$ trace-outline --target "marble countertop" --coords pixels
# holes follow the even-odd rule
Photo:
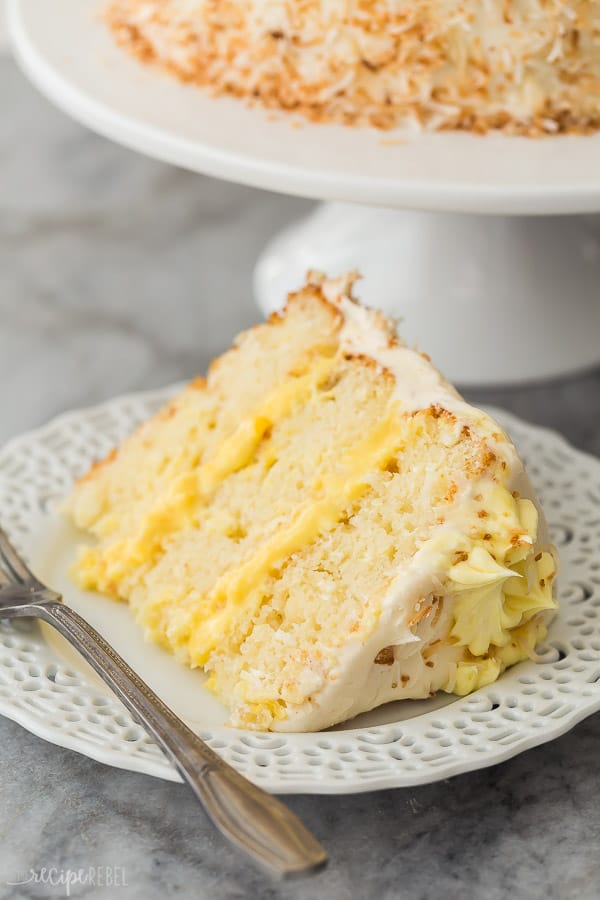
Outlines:
[[[341,797],[291,797],[288,802],[328,847],[332,865],[314,880],[278,885],[257,873],[216,835],[185,787],[110,768],[39,740],[8,720],[0,719],[3,767],[0,779],[0,900],[65,896],[65,888],[31,884],[17,888],[7,884],[28,869],[116,867],[126,886],[74,886],[71,897],[161,900],[170,896],[203,900],[285,900],[346,900],[350,898],[445,900],[551,898],[581,900],[600,897],[600,806],[597,801],[600,718],[597,714],[560,739],[496,767],[421,788]],[[90,134],[48,105],[25,81],[10,59],[0,57],[0,441],[36,425],[69,408],[89,404],[125,391],[165,384],[201,372],[211,357],[229,344],[234,333],[260,318],[249,293],[253,260],[271,234],[312,204],[202,178],[145,159]],[[582,377],[538,387],[469,393],[474,399],[502,405],[530,420],[556,428],[578,446],[600,455],[600,371]]]

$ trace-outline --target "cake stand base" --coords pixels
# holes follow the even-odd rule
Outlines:
[[[498,385],[532,381],[569,374],[600,364],[600,216],[509,217],[409,212],[326,202],[304,220],[287,228],[265,249],[255,269],[255,295],[265,314],[279,307],[287,292],[300,286],[308,269],[319,269],[332,276],[357,268],[366,278],[356,286],[361,300],[401,319],[399,331],[408,343],[426,351],[450,380],[463,385]]]

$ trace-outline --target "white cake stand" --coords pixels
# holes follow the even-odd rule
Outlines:
[[[356,267],[367,277],[359,292],[364,299],[403,319],[402,333],[409,342],[417,341],[452,379],[462,384],[493,384],[526,381],[571,373],[600,363],[600,218],[589,215],[600,210],[600,137],[560,137],[537,140],[449,133],[404,137],[365,130],[292,122],[289,116],[274,116],[229,99],[217,100],[141,65],[116,48],[100,20],[102,0],[9,0],[9,29],[18,58],[35,84],[62,109],[103,135],[146,154],[198,172],[267,189],[331,201],[277,237],[265,251],[255,270],[255,293],[264,312],[279,306],[287,291],[299,285],[307,268],[320,268],[333,275]]]

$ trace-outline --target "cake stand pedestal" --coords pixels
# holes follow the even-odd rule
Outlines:
[[[285,293],[300,284],[307,269],[314,268],[336,274],[357,267],[366,279],[355,288],[363,300],[401,319],[399,331],[409,344],[417,343],[458,384],[507,384],[563,375],[600,363],[600,216],[510,217],[400,211],[327,202],[300,223],[292,225],[272,241],[255,266],[254,289],[262,310],[267,314],[280,306]]]
[[[289,115],[272,116],[228,98],[216,100],[149,67],[144,67],[115,46],[100,16],[105,0],[8,0],[9,28],[15,53],[33,82],[63,110],[103,135],[150,156],[198,172],[266,189],[331,201],[277,237],[264,252],[255,270],[255,292],[262,310],[271,311],[290,290],[300,286],[307,269],[320,268],[332,276],[357,268],[367,277],[356,289],[363,299],[402,319],[402,336],[429,353],[448,377],[462,385],[505,384],[569,374],[600,363],[600,220],[589,215],[600,211],[600,136],[534,139],[447,133],[410,137],[371,130],[306,124],[293,129]]]

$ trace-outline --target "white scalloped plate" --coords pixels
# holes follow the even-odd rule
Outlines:
[[[186,670],[160,649],[143,643],[126,607],[73,588],[65,573],[77,537],[50,510],[77,477],[172,395],[173,389],[121,397],[106,404],[60,417],[41,429],[12,441],[0,453],[0,520],[43,578],[64,592],[66,601],[91,620],[175,711],[215,749],[243,773],[272,792],[347,793],[427,783],[498,762],[560,735],[600,707],[600,484],[600,461],[575,450],[556,434],[527,424],[503,412],[493,411],[518,444],[547,514],[553,539],[561,551],[560,616],[553,626],[540,663],[525,662],[506,672],[498,682],[465,698],[437,697],[429,701],[390,704],[331,731],[313,734],[263,734],[226,728],[224,710],[204,688],[202,674]],[[0,712],[43,738],[111,765],[174,780],[179,777],[157,748],[91,670],[46,625],[0,622]]]

